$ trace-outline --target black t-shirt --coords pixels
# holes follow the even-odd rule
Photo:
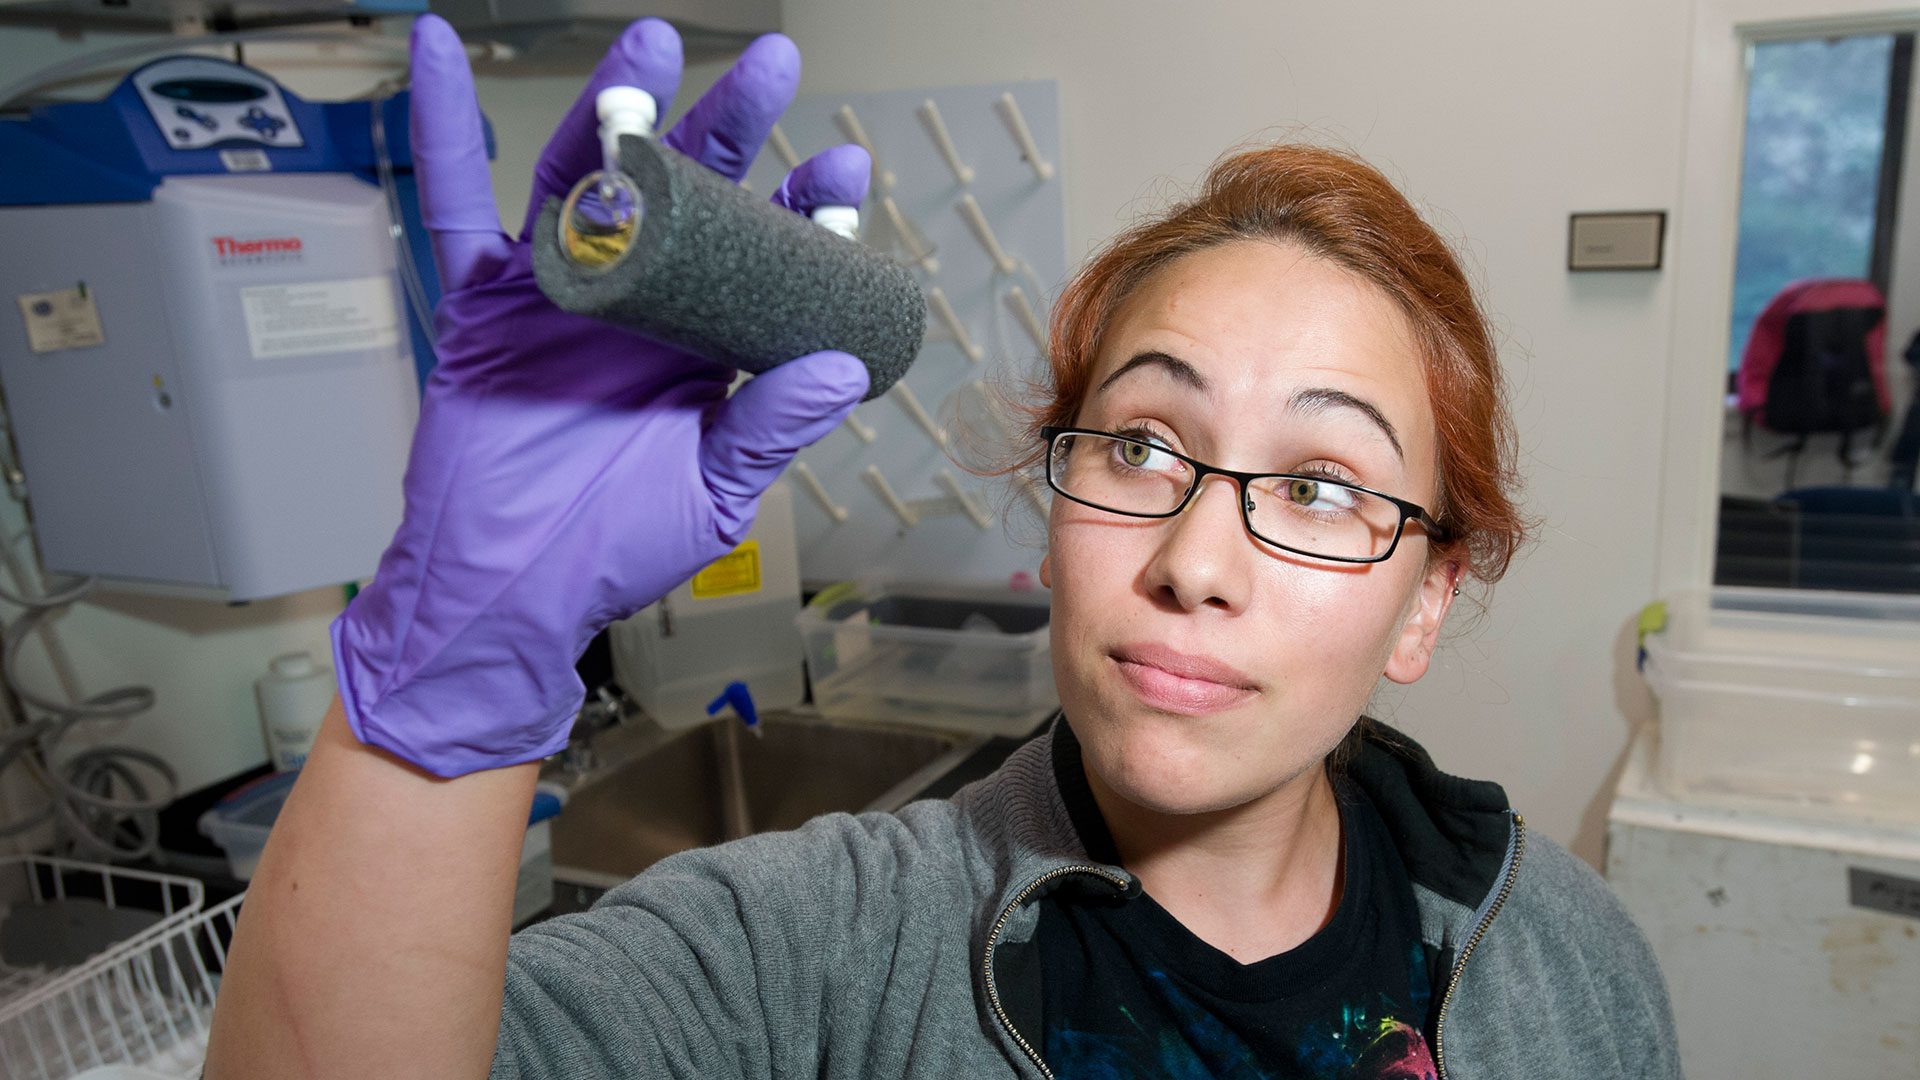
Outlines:
[[[1420,939],[1418,916],[1406,870],[1377,811],[1358,787],[1335,780],[1346,853],[1343,895],[1331,921],[1311,938],[1285,953],[1244,965],[1192,934],[1146,893],[1118,899],[1095,890],[1059,890],[1043,900],[1036,940],[1040,970],[1043,1057],[1061,1080],[1113,1080],[1136,1077],[1199,1078],[1311,1078],[1315,1080],[1409,1080],[1436,1076],[1426,1036],[1433,985],[1432,958]],[[1117,864],[1117,854],[1081,771],[1079,749],[1062,722],[1056,729],[1055,767],[1076,827],[1093,858]]]

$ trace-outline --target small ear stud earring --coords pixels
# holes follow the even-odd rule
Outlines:
[[[1452,588],[1452,595],[1457,597],[1460,593],[1460,589],[1457,585]]]

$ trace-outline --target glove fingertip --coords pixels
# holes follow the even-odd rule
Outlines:
[[[439,44],[450,36],[457,39],[457,33],[444,18],[436,14],[429,12],[417,17],[411,28],[410,41],[415,47],[425,44]]]
[[[870,371],[863,362],[850,354],[840,351],[828,350],[801,357],[785,366],[800,368],[808,373],[815,385],[818,400],[834,400],[845,401],[849,407],[864,396],[870,385]]]
[[[801,70],[801,56],[797,45],[787,36],[778,32],[771,32],[756,38],[741,55],[739,65],[741,70],[773,85],[785,84],[797,88]]]
[[[774,201],[786,208],[806,215],[822,205],[859,206],[864,201],[871,176],[871,156],[858,144],[841,144],[819,152],[790,171],[775,194]]]
[[[648,75],[668,71],[677,76],[683,64],[683,43],[678,31],[669,23],[659,18],[647,17],[635,21],[625,28],[615,47],[627,71],[619,73],[626,77],[639,77],[645,82]],[[659,107],[663,114],[670,103],[660,100]]]

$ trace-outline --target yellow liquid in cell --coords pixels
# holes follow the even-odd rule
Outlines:
[[[623,258],[634,242],[644,210],[642,197],[629,178],[617,173],[599,172],[585,178],[576,185],[560,209],[559,237],[564,254],[577,265],[591,269],[602,269]]]
[[[563,226],[562,233],[566,253],[576,264],[597,268],[611,264],[627,251],[633,240],[636,222],[630,219],[611,232],[584,233],[569,225]]]

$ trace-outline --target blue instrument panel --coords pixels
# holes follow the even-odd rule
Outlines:
[[[221,60],[199,57],[172,57],[149,65],[136,72],[130,79],[169,149],[189,150],[248,143],[266,147],[303,147],[306,142],[277,84],[264,75]]]

